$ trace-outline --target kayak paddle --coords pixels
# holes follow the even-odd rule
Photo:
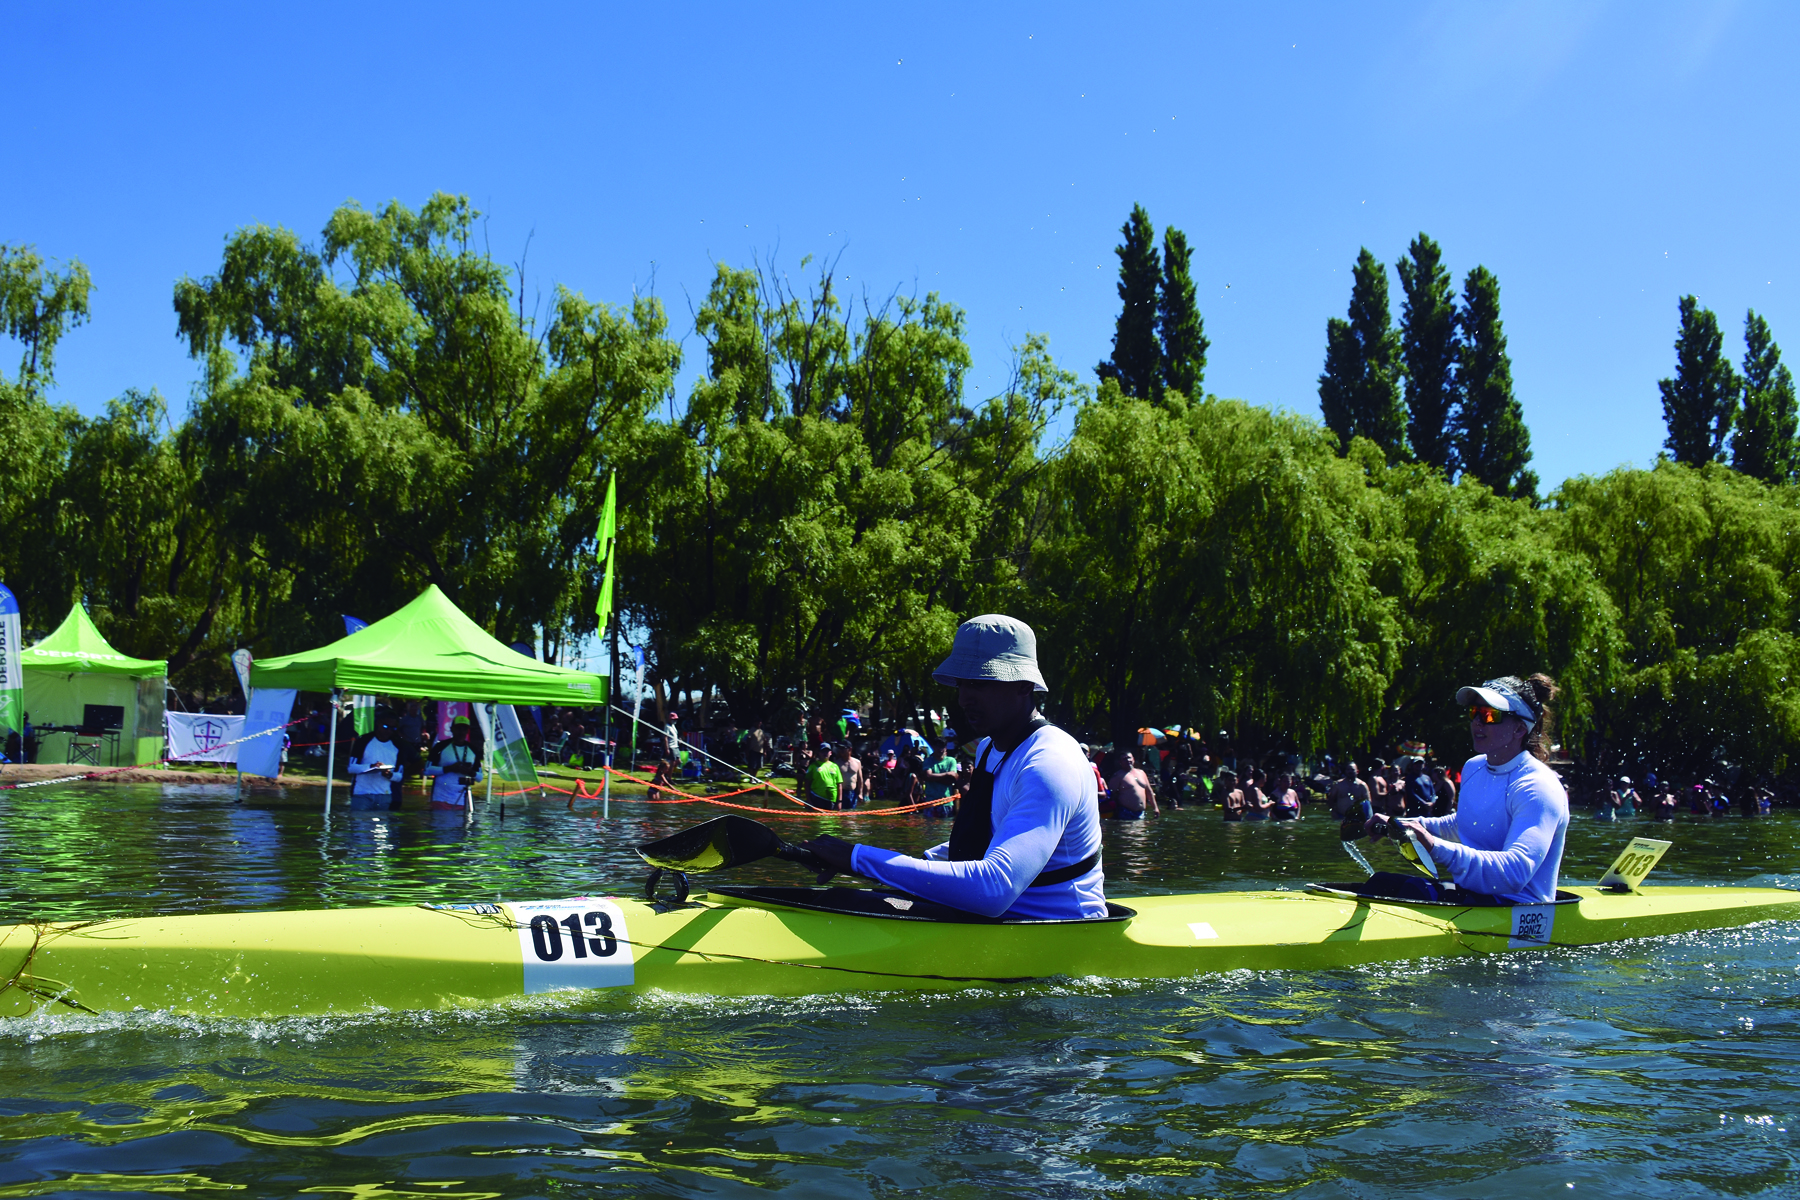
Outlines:
[[[728,869],[775,856],[812,865],[811,853],[782,841],[775,831],[755,820],[732,814],[716,818],[650,843],[636,847],[636,852],[653,867],[684,872],[693,872]]]

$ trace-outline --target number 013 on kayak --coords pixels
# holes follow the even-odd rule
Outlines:
[[[1670,841],[1641,837],[1633,839],[1619,855],[1599,881],[1599,885],[1618,891],[1636,891],[1645,878],[1672,844]]]

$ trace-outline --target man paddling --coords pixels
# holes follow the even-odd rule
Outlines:
[[[961,624],[949,655],[932,676],[938,683],[955,688],[970,729],[979,737],[973,781],[960,803],[948,842],[926,851],[922,858],[824,835],[802,844],[834,872],[858,874],[901,891],[981,915],[1036,919],[1100,918],[1107,915],[1100,858],[1101,837],[1094,772],[1073,738],[1037,715],[1036,695],[1047,691],[1036,661],[1035,633],[1025,623],[1004,615],[985,615]]]

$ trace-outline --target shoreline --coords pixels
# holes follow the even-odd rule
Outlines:
[[[0,791],[10,790],[8,785],[30,784],[44,786],[55,780],[68,783],[133,784],[177,784],[237,788],[240,778],[233,771],[177,769],[147,765],[129,768],[101,768],[82,773],[67,764],[0,764]],[[284,774],[274,777],[246,775],[241,777],[244,792],[302,788],[323,792],[327,783],[324,776],[309,774]],[[600,786],[601,778],[574,772],[541,775],[546,784],[569,785],[578,780],[592,788]],[[648,793],[647,781],[624,782],[613,779],[614,796],[640,796]],[[410,782],[405,786],[404,796],[425,796],[427,789]],[[333,788],[347,797],[350,781],[339,778]]]

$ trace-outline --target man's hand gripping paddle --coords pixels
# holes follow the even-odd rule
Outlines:
[[[652,877],[664,870],[681,873],[729,869],[775,856],[818,872],[818,882],[825,883],[833,874],[851,874],[852,843],[828,835],[817,837],[797,846],[783,841],[771,828],[755,820],[732,814],[714,819],[636,848],[636,852],[657,871]]]

